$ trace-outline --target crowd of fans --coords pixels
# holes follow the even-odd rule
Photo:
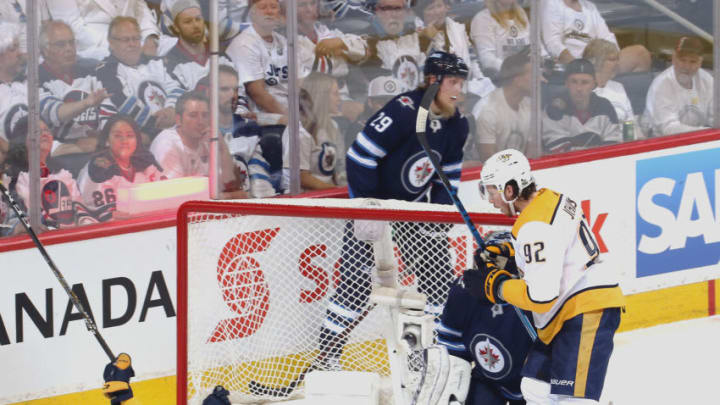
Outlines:
[[[591,0],[540,0],[539,5],[542,39],[542,125],[540,137],[530,133],[531,64],[529,7],[523,0],[454,1],[450,0],[297,0],[298,36],[296,41],[300,123],[300,182],[304,191],[345,185],[345,152],[370,117],[392,98],[421,84],[424,60],[433,49],[460,55],[470,68],[462,105],[465,114],[473,118],[464,157],[466,164],[483,161],[495,152],[512,146],[532,157],[539,153],[555,153],[706,128],[712,123],[713,77],[701,67],[710,47],[700,39],[689,35],[676,38],[670,65],[658,69],[656,51],[641,44],[620,44]],[[39,0],[39,81],[40,137],[36,143],[29,142],[25,53],[27,12],[25,0],[8,0],[0,5],[0,177],[28,208],[28,148],[40,149],[43,226],[58,228],[113,219],[118,189],[135,184],[187,176],[207,176],[209,151],[209,48],[206,0]],[[219,66],[220,176],[224,198],[270,197],[286,192],[290,165],[288,121],[289,70],[284,0],[219,0]],[[0,203],[0,236],[20,232],[17,219],[4,203]],[[650,78],[640,94],[628,94],[623,84],[632,76]],[[453,14],[459,2],[473,13]]]

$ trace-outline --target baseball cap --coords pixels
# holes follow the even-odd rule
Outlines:
[[[595,71],[594,67],[592,63],[586,59],[579,58],[574,60],[567,64],[565,68],[565,76],[567,79],[570,75],[579,73],[590,74],[594,79],[595,75]]]
[[[679,40],[676,46],[675,51],[679,54],[687,54],[702,55],[704,52],[704,48],[702,43],[699,38],[695,37],[682,36]]]
[[[402,85],[400,81],[391,76],[379,76],[374,79],[369,83],[368,90],[368,97],[375,97],[394,96],[400,94],[402,91]]]
[[[174,21],[178,15],[187,9],[192,8],[196,8],[200,9],[201,8],[197,0],[177,0],[170,8],[170,12],[172,20]]]

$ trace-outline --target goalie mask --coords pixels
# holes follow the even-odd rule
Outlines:
[[[535,182],[528,159],[524,156],[522,152],[512,149],[507,149],[498,152],[491,156],[486,162],[482,169],[479,187],[480,194],[483,199],[488,200],[487,186],[495,186],[498,190],[504,202],[510,204],[514,202],[517,197],[511,201],[507,201],[503,192],[506,186],[510,181],[514,180],[517,185],[517,196],[527,187]]]

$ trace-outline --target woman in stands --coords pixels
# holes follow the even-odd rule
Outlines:
[[[300,159],[300,181],[302,190],[316,190],[332,188],[344,184],[344,158],[345,150],[340,132],[331,116],[339,114],[340,95],[337,80],[331,76],[321,73],[313,73],[304,80],[300,94],[300,109],[301,123],[299,137]],[[283,188],[288,190],[290,170],[290,145],[289,132],[286,127],[282,137],[283,149]]]
[[[497,74],[503,61],[508,57],[517,53],[530,44],[529,19],[526,13],[515,0],[485,0],[486,8],[476,14],[471,23],[471,37],[476,49],[481,68],[485,74],[492,76]]]
[[[597,87],[592,91],[596,94],[609,100],[617,113],[618,119],[623,128],[624,135],[629,136],[633,139],[640,139],[643,135],[637,117],[633,111],[631,102],[623,85],[613,79],[617,73],[619,65],[620,53],[618,47],[615,43],[602,39],[594,39],[588,43],[583,52],[583,58],[589,60],[595,67]],[[624,133],[630,131],[628,135]]]
[[[119,114],[110,118],[104,127],[98,142],[98,151],[81,171],[78,177],[78,184],[85,206],[94,212],[99,221],[106,221],[112,218],[116,208],[117,189],[129,187],[133,184],[150,182],[165,179],[161,168],[151,153],[142,147],[139,128],[132,118]]]
[[[39,134],[37,145],[40,170],[42,227],[50,229],[55,229],[72,227],[79,223],[96,222],[85,214],[85,210],[79,210],[78,204],[81,200],[75,179],[69,171],[61,167],[51,156],[51,152],[58,144],[54,139],[53,135],[46,123],[42,119],[38,120]],[[30,205],[29,153],[31,145],[28,135],[29,126],[28,117],[24,115],[14,126],[10,132],[10,145],[6,162],[8,168],[7,175],[9,179],[8,188],[22,208],[26,213]],[[8,211],[6,225],[1,232],[3,236],[16,234],[24,232],[24,227],[19,224],[19,220],[14,212]]]

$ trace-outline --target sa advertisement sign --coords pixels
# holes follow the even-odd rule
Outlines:
[[[708,266],[720,263],[720,187],[720,148],[716,148],[640,160],[636,161],[636,183],[637,213],[636,218],[637,278]]]

